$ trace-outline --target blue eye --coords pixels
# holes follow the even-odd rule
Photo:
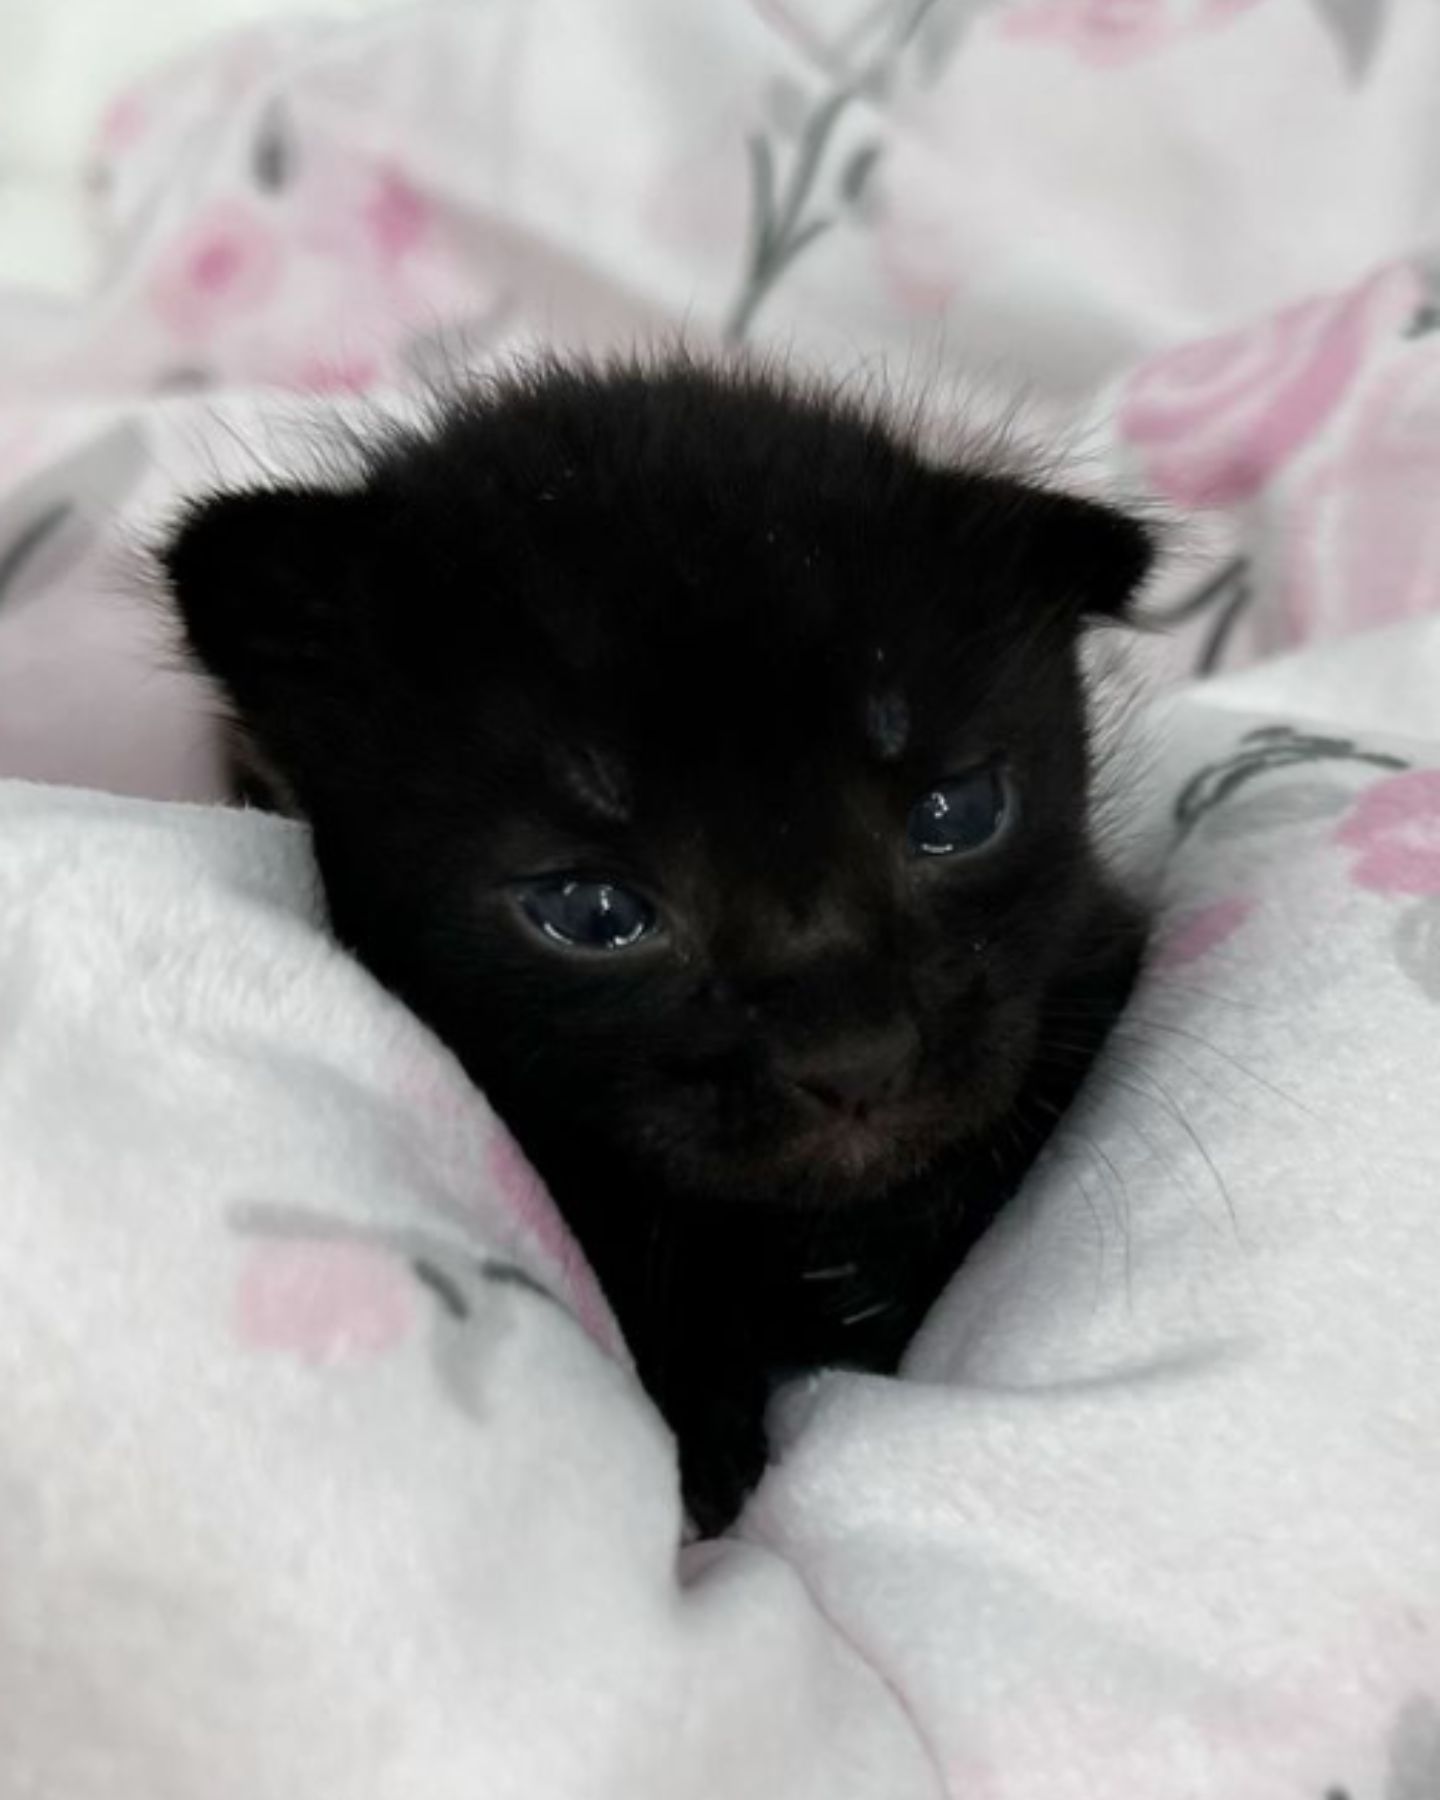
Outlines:
[[[973,854],[994,844],[1011,821],[1015,811],[1012,786],[1000,766],[987,763],[938,783],[911,808],[907,824],[908,843],[913,853],[933,857]]]
[[[625,950],[653,933],[657,925],[655,909],[646,899],[630,890],[608,881],[564,875],[531,882],[520,891],[520,907],[528,921],[546,938],[572,948],[596,951]]]

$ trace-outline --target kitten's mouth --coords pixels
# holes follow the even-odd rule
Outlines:
[[[954,1137],[954,1122],[926,1107],[898,1105],[859,1115],[836,1117],[807,1126],[790,1139],[780,1159],[785,1173],[797,1181],[858,1200],[904,1179],[913,1178],[934,1162]]]
[[[967,1055],[955,1050],[944,1067],[869,1106],[859,1096],[850,1104],[774,1088],[747,1097],[748,1105],[718,1108],[698,1131],[690,1120],[677,1120],[665,1143],[654,1146],[663,1157],[668,1179],[704,1200],[799,1209],[856,1209],[886,1204],[955,1156],[971,1153],[1010,1111],[1024,1062],[1011,1046],[977,1035]]]

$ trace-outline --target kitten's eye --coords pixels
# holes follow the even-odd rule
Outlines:
[[[938,783],[912,807],[907,824],[908,843],[913,853],[928,856],[970,855],[991,845],[1008,826],[1015,812],[1012,785],[1002,769],[995,764],[986,764]]]
[[[571,876],[559,876],[527,884],[520,892],[520,906],[529,922],[552,941],[583,950],[612,951],[628,948],[654,932],[657,923],[655,910],[647,900],[630,890],[610,882]]]

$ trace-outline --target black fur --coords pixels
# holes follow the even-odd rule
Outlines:
[[[336,934],[450,1043],[517,1133],[594,1262],[632,1344],[643,1378],[678,1434],[686,1499],[705,1530],[727,1524],[765,1463],[764,1400],[780,1375],[832,1361],[888,1369],[978,1232],[1017,1186],[1126,998],[1140,946],[1140,921],[1098,869],[1088,806],[1091,754],[1075,646],[1087,619],[1123,619],[1151,556],[1145,531],[1120,513],[993,472],[931,466],[880,418],[816,391],[687,365],[543,371],[456,402],[437,426],[380,443],[355,487],[227,494],[195,504],[163,555],[192,653],[226,693],[257,769],[270,769],[311,826]],[[609,876],[652,899],[665,932],[625,950],[585,953],[548,942],[524,919],[514,883],[558,870]],[[909,808],[939,780],[993,758],[1005,764],[1017,799],[1014,828],[975,857],[922,858],[906,847]]]

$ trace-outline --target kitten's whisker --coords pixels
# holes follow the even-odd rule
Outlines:
[[[1167,975],[1164,979],[1162,992],[1164,996],[1194,997],[1215,1004],[1228,1006],[1240,1011],[1272,1017],[1276,1015],[1276,1008],[1174,979]]]
[[[1215,1161],[1192,1124],[1174,1098],[1153,1073],[1147,1070],[1139,1072],[1148,1076],[1156,1091],[1148,1092],[1134,1081],[1128,1081],[1111,1066],[1110,1078],[1117,1085],[1136,1095],[1163,1106],[1205,1164],[1213,1182],[1225,1205],[1237,1243],[1243,1243],[1238,1213],[1228,1186]],[[1132,1063],[1130,1072],[1136,1072]]]
[[[1077,1125],[1074,1129],[1074,1137],[1094,1159],[1100,1161],[1112,1179],[1116,1199],[1117,1219],[1124,1249],[1124,1266],[1127,1306],[1133,1309],[1133,1246],[1131,1228],[1132,1210],[1128,1185],[1114,1161],[1099,1143]]]
[[[1116,1026],[1117,1033],[1140,1041],[1146,1031],[1155,1030],[1178,1036],[1228,1063],[1239,1073],[1245,1076],[1276,1098],[1314,1119],[1318,1117],[1311,1108],[1251,1068],[1236,1056],[1198,1034],[1172,1022],[1146,1017],[1139,1017],[1133,1020],[1123,1019]],[[1181,1066],[1193,1073],[1193,1066],[1181,1060]]]
[[[1139,1065],[1127,1054],[1123,1040],[1111,1035],[1104,1063],[1100,1064],[1098,1079],[1163,1109],[1184,1134],[1206,1166],[1215,1187],[1225,1204],[1236,1236],[1240,1237],[1238,1216],[1228,1187],[1215,1161],[1177,1101],[1148,1065]],[[1036,1060],[1038,1066],[1086,1066],[1093,1052],[1093,1047],[1048,1036]],[[1152,1154],[1158,1154],[1155,1142],[1142,1131],[1133,1115],[1121,1121],[1139,1137]]]
[[[1076,1122],[1078,1116],[1074,1108],[1067,1109],[1059,1107],[1037,1095],[1026,1096],[1025,1104],[1053,1121],[1069,1117],[1071,1121],[1069,1140],[1083,1148],[1094,1162],[1103,1166],[1104,1173],[1109,1174],[1111,1189],[1116,1194],[1117,1218],[1125,1246],[1127,1294],[1130,1286],[1131,1247],[1129,1225],[1130,1207],[1128,1185],[1114,1161],[1098,1142]]]

